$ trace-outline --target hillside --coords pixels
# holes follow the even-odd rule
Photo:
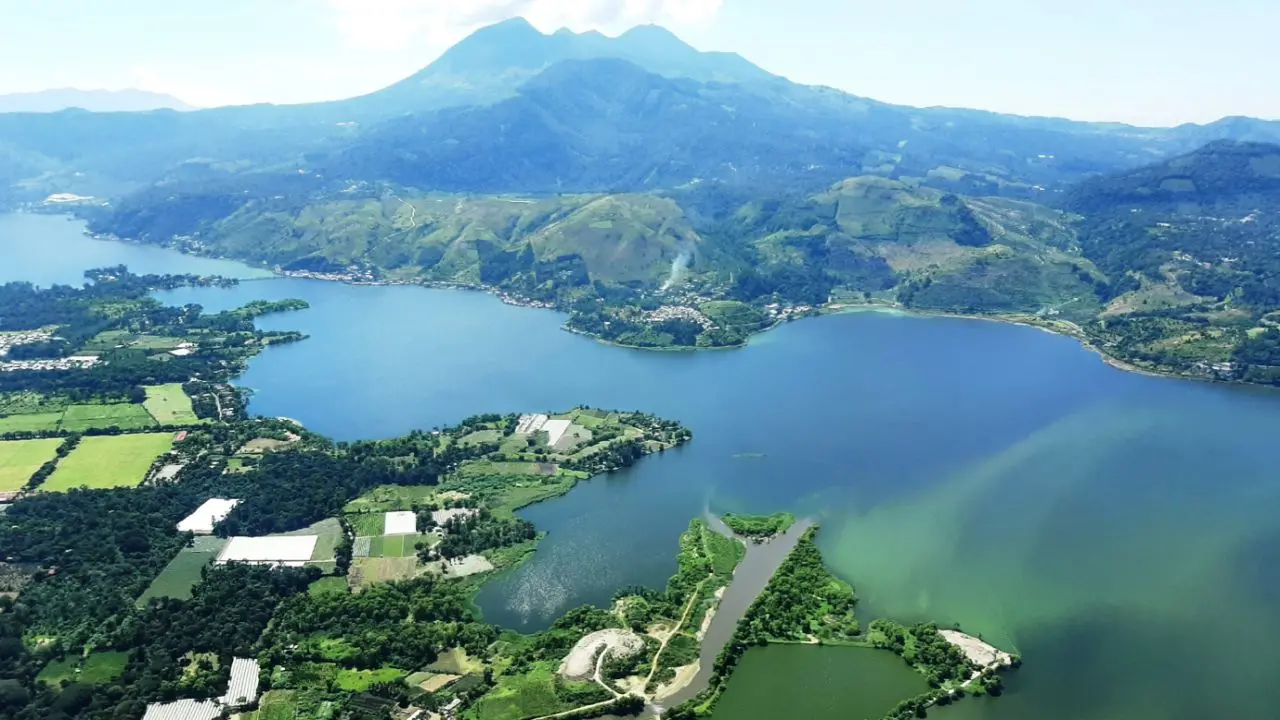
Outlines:
[[[1081,249],[1116,281],[1115,293],[1102,316],[1106,341],[1122,353],[1161,368],[1218,368],[1212,374],[1269,382],[1280,380],[1280,336],[1280,257],[1276,250],[1280,237],[1280,145],[1215,142],[1195,152],[1131,172],[1083,183],[1065,196],[1064,207],[1082,215]]]
[[[259,198],[232,212],[214,205],[206,222],[184,227],[164,241],[190,251],[216,253],[289,270],[327,273],[370,270],[386,280],[419,280],[496,285],[537,265],[571,257],[591,281],[657,286],[681,253],[696,254],[700,239],[674,201],[643,195],[587,195],[550,198],[442,196],[367,192],[338,193],[313,203],[296,204],[282,198]],[[176,195],[170,202],[183,204],[184,198]]]

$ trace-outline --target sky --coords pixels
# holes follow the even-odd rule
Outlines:
[[[109,0],[0,0],[0,94],[60,87],[119,89],[129,87],[172,94],[198,107],[259,102],[293,103],[349,97],[373,91],[414,73],[479,26],[522,15],[546,33],[562,27],[616,34],[643,22],[663,24],[699,49],[737,52],[767,70],[804,83],[825,85],[879,100],[910,105],[968,107],[1011,113],[1163,126],[1240,114],[1280,120],[1280,95],[1274,82],[1280,71],[1280,0],[916,0],[906,3],[883,0]]]

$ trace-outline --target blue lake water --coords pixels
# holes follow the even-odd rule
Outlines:
[[[1068,338],[996,323],[867,313],[802,320],[762,336],[744,350],[685,354],[611,348],[559,330],[560,315],[508,306],[485,294],[406,287],[357,287],[303,280],[248,281],[233,290],[185,289],[163,297],[219,309],[256,299],[302,297],[311,309],[265,318],[263,326],[306,331],[310,339],[264,352],[239,382],[254,390],[253,413],[290,416],[339,439],[383,437],[457,421],[473,413],[560,409],[579,404],[644,410],[681,420],[696,433],[691,445],[597,480],[522,513],[550,533],[532,562],[490,583],[479,598],[488,620],[523,629],[537,628],[573,604],[605,602],[618,587],[635,583],[658,585],[672,572],[678,533],[702,510],[764,511],[787,508],[821,517],[820,541],[831,567],[858,588],[864,620],[879,615],[953,623],[1023,655],[1026,665],[1009,679],[1007,695],[994,702],[970,700],[935,713],[943,718],[1175,719],[1274,717],[1280,690],[1270,677],[1280,665],[1280,612],[1280,455],[1280,397],[1276,393],[1138,376],[1112,369]],[[5,254],[6,276],[44,274],[38,254],[14,267]]]

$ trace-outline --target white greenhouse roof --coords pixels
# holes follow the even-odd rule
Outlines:
[[[417,531],[417,521],[416,514],[411,511],[394,511],[385,513],[384,524],[384,535],[415,534]]]
[[[542,426],[542,430],[548,433],[548,445],[553,446],[557,443],[569,428],[571,424],[571,420],[563,419],[552,419],[546,421]]]
[[[253,564],[274,564],[300,566],[311,559],[318,539],[316,535],[297,536],[232,537],[217,559],[217,564],[224,564],[230,562],[239,562]]]
[[[142,720],[215,720],[220,717],[221,708],[217,703],[208,700],[200,701],[188,699],[163,704],[155,703],[148,706]]]
[[[259,663],[253,659],[234,658],[231,668],[228,689],[221,701],[224,706],[231,708],[237,708],[252,704],[258,697],[260,670]]]
[[[201,534],[212,534],[214,525],[223,520],[241,500],[214,498],[206,501],[190,515],[178,523],[177,527],[179,531]]]

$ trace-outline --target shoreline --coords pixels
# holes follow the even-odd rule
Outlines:
[[[1219,385],[1266,388],[1271,386],[1243,381],[1199,376],[1176,371],[1160,371],[1142,367],[1114,355],[1098,345],[1076,324],[1065,320],[1059,322],[1071,325],[1073,329],[1037,322],[1034,316],[1023,314],[981,314],[907,308],[893,303],[867,303],[847,305],[831,304],[820,307],[811,315],[776,320],[767,327],[751,332],[741,344],[710,347],[686,346],[655,347],[631,345],[610,340],[595,334],[569,327],[567,321],[561,324],[560,329],[611,347],[652,352],[690,352],[736,350],[750,347],[752,339],[799,319],[832,314],[850,314],[860,312],[891,312],[914,317],[976,320],[1029,327],[1075,340],[1086,350],[1095,354],[1107,365],[1115,369],[1148,377],[1201,382]],[[86,228],[85,235],[95,240],[164,248],[195,257],[235,262],[253,268],[270,272],[273,276],[239,279],[239,283],[284,278],[305,279],[359,286],[406,286],[478,292],[494,296],[505,304],[517,307],[548,310],[568,315],[566,311],[542,301],[528,301],[491,286],[453,281],[440,281],[420,279],[396,280],[369,280],[318,273],[281,270],[242,259],[195,252],[160,244],[140,243],[115,236],[92,234]]]

